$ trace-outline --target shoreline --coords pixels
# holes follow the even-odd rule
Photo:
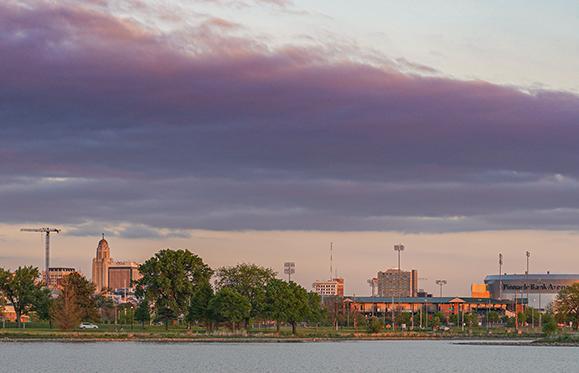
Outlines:
[[[333,343],[359,341],[361,342],[376,341],[455,341],[455,344],[464,345],[536,345],[540,340],[529,338],[522,339],[515,338],[470,336],[377,336],[339,337],[228,337],[150,337],[139,336],[119,337],[102,336],[104,337],[72,336],[48,336],[44,337],[34,336],[25,337],[19,336],[10,337],[4,336],[0,337],[0,343],[20,343],[27,342],[36,343],[40,342],[67,343],[100,343],[123,342],[152,343],[254,343],[320,343],[329,342]],[[542,342],[546,345],[551,345],[554,343]]]

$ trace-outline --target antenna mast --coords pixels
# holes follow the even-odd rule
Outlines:
[[[330,273],[329,271],[330,276],[329,280],[332,280],[333,268],[333,242],[331,242],[330,245]]]

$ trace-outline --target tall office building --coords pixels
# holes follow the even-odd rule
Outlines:
[[[418,275],[416,270],[406,271],[395,269],[389,269],[383,272],[381,271],[377,273],[378,285],[378,296],[383,297],[416,297],[418,290]]]
[[[99,242],[97,247],[96,256],[93,260],[92,267],[92,280],[98,293],[108,289],[112,290],[133,287],[135,281],[142,278],[138,270],[139,263],[127,261],[119,262],[115,262],[110,256],[110,248],[103,234],[103,238]]]

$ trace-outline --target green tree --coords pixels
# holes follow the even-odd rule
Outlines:
[[[200,285],[193,295],[191,299],[191,304],[188,311],[187,318],[188,323],[191,324],[197,322],[205,323],[208,330],[210,329],[211,316],[209,310],[209,304],[214,295],[213,290],[209,282],[207,282]]]
[[[554,305],[555,314],[559,320],[563,320],[567,322],[572,322],[572,326],[574,330],[577,330],[579,325],[579,282],[569,286],[560,291],[555,300]]]
[[[325,315],[325,310],[322,306],[321,296],[317,293],[312,291],[308,293],[308,307],[307,322],[318,324],[324,319]]]
[[[245,327],[247,327],[250,319],[265,316],[265,296],[265,290],[269,282],[275,279],[276,273],[272,269],[258,266],[254,264],[247,264],[243,263],[236,266],[219,268],[216,273],[217,279],[215,284],[218,290],[226,287],[234,290],[245,297],[250,301],[251,307],[250,313],[244,321]]]
[[[73,290],[76,302],[80,310],[81,321],[91,321],[95,322],[99,321],[99,314],[95,294],[95,287],[93,283],[88,280],[78,272],[74,272],[64,277],[61,283],[62,287],[71,287]]]
[[[383,328],[383,322],[376,317],[374,316],[369,319],[367,325],[367,332],[370,333],[377,333],[381,332]]]
[[[441,323],[447,323],[447,319],[446,315],[442,312],[439,311],[435,313],[434,316],[437,316],[439,319]]]
[[[220,289],[209,302],[208,309],[215,322],[225,322],[229,323],[232,331],[236,330],[236,325],[248,317],[251,309],[251,305],[248,299],[234,290],[228,287]]]
[[[292,281],[288,283],[288,285],[290,294],[289,299],[289,305],[286,311],[287,322],[291,325],[292,329],[292,333],[294,336],[297,332],[297,323],[303,321],[307,320],[310,312],[309,307],[309,300],[308,293],[303,287]]]
[[[146,322],[149,322],[151,318],[150,311],[150,306],[148,301],[144,299],[139,303],[134,316],[135,320],[141,323],[142,328],[144,328]]]
[[[94,297],[96,307],[100,320],[104,322],[111,323],[115,321],[116,308],[114,303],[112,299],[104,295],[103,296],[104,292],[99,293],[101,294],[96,294]]]
[[[475,313],[466,313],[464,316],[464,320],[469,329],[470,328],[478,326],[478,315]]]
[[[15,311],[17,326],[21,327],[21,317],[32,310],[41,290],[41,284],[37,281],[40,275],[37,268],[29,266],[20,267],[13,272],[0,268],[0,292],[13,306]]]
[[[54,301],[52,297],[52,293],[50,289],[46,288],[42,288],[37,292],[32,309],[36,315],[39,320],[48,321],[51,328],[52,328],[51,308]]]
[[[51,317],[58,328],[65,330],[70,330],[78,327],[82,317],[82,311],[78,303],[73,283],[69,281],[63,281],[61,293],[51,307]]]
[[[130,303],[126,302],[128,303],[123,303],[118,306],[118,319],[120,324],[123,325],[129,325],[133,326],[133,323],[135,319],[135,311],[134,306]]]
[[[496,311],[489,311],[488,314],[488,319],[489,323],[494,324],[498,323],[500,319],[499,313]]]
[[[555,319],[551,313],[545,313],[543,317],[543,332],[548,336],[552,335],[553,334],[557,331],[557,323]]]
[[[266,309],[265,310],[267,317],[275,321],[277,333],[280,333],[280,324],[288,320],[287,312],[291,304],[291,291],[288,283],[282,280],[274,279],[268,282],[266,289],[265,296]]]
[[[525,324],[527,319],[527,315],[524,313],[523,312],[519,312],[517,315],[517,320],[520,326]]]
[[[411,318],[411,314],[408,312],[399,312],[395,317],[395,321],[397,325],[400,325],[405,324],[407,328],[410,326]]]
[[[139,267],[142,277],[137,283],[137,295],[145,298],[153,304],[157,318],[163,321],[167,328],[169,322],[182,315],[187,315],[191,302],[191,298],[200,285],[208,283],[213,273],[210,267],[203,263],[201,258],[187,250],[174,250],[166,249],[158,252]]]
[[[170,322],[174,320],[179,316],[174,309],[165,306],[161,306],[156,308],[155,321],[160,322],[162,322],[165,326],[165,330],[168,330],[169,324]]]
[[[435,314],[432,319],[432,326],[433,330],[435,330],[439,328],[441,324],[441,320],[439,316]]]

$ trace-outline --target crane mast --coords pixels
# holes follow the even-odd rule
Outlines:
[[[53,232],[58,233],[61,231],[60,229],[44,227],[45,228],[24,228],[20,230],[23,232],[39,232],[45,234],[45,284],[48,288],[50,276],[49,278],[50,255],[50,233]]]

